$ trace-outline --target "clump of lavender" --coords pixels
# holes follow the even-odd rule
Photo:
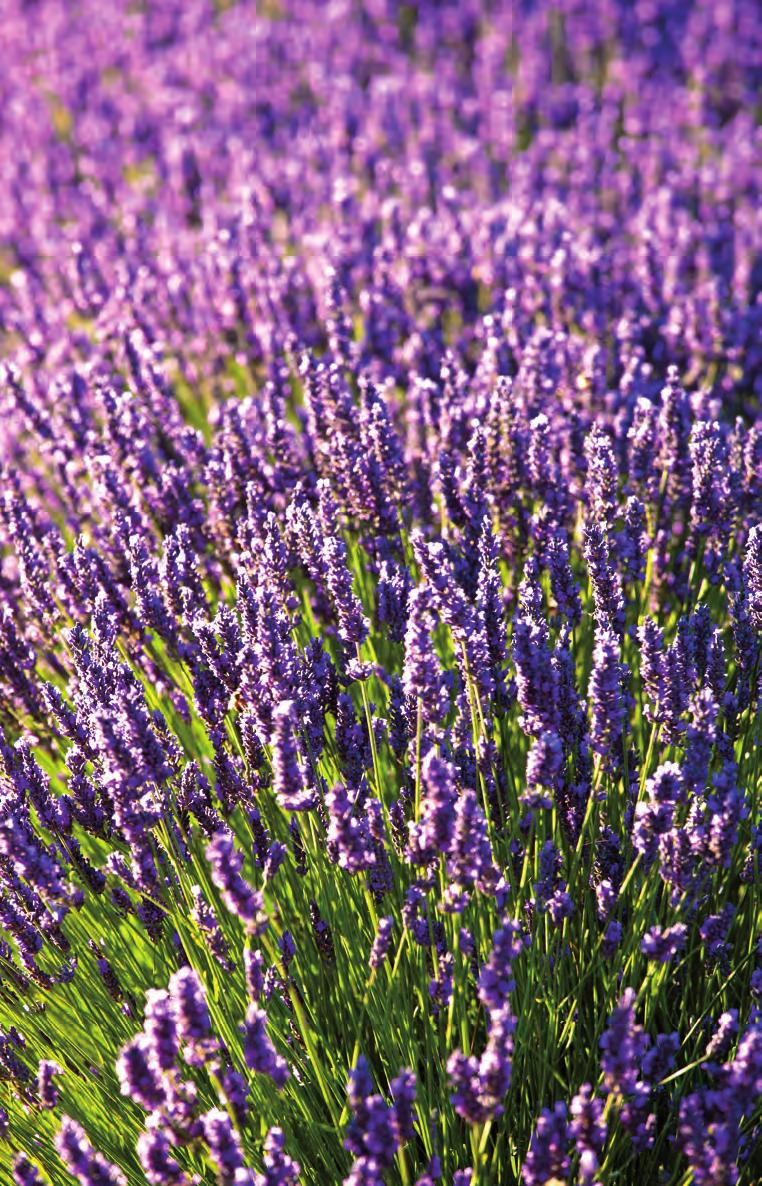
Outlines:
[[[168,0],[155,4],[6,0],[1,13],[0,258],[0,1182],[146,1183],[150,1186],[302,1186],[671,1181],[753,1186],[759,1177],[762,830],[758,822],[762,725],[762,459],[759,224],[759,19],[755,1],[526,4],[408,4]]]

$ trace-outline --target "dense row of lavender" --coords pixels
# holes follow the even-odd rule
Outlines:
[[[0,1182],[26,1186],[669,1186],[752,1186],[762,1178],[762,663],[762,221],[759,112],[762,36],[757,0],[558,0],[554,3],[274,0],[270,2],[5,0],[0,17]]]

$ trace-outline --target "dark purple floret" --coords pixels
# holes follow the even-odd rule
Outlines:
[[[285,1153],[285,1137],[283,1132],[280,1128],[274,1127],[269,1130],[265,1138],[263,1156],[265,1171],[255,1177],[255,1186],[298,1186],[301,1167],[299,1163]]]
[[[67,1116],[63,1116],[60,1129],[55,1139],[55,1146],[65,1166],[81,1186],[126,1186],[126,1180],[121,1171],[110,1163],[90,1145],[84,1129],[75,1121]]]
[[[631,1095],[635,1091],[640,1061],[645,1049],[645,1041],[642,1028],[636,1024],[634,1011],[635,993],[630,987],[625,992],[610,1017],[608,1027],[600,1041],[601,1054],[601,1067],[607,1089],[623,1096]]]
[[[24,1153],[16,1153],[13,1159],[13,1180],[16,1186],[45,1186],[45,1182],[39,1169]]]
[[[139,1160],[150,1186],[186,1186],[188,1178],[172,1155],[173,1143],[165,1128],[152,1128],[142,1133],[138,1139],[137,1148]]]
[[[224,832],[218,832],[206,849],[206,855],[211,867],[212,878],[228,910],[243,922],[247,930],[253,933],[259,932],[266,923],[262,896],[260,891],[253,890],[242,874],[243,858],[239,850],[235,847],[232,835]]]
[[[577,1094],[571,1099],[570,1110],[569,1135],[573,1138],[579,1158],[579,1173],[581,1186],[591,1186],[598,1172],[600,1157],[607,1138],[607,1124],[604,1118],[604,1101],[596,1096],[590,1084],[583,1084]]]
[[[245,1023],[242,1029],[244,1040],[243,1050],[244,1058],[249,1069],[270,1076],[279,1089],[283,1087],[289,1075],[288,1066],[285,1059],[278,1055],[266,1031],[267,1014],[255,1004],[251,1003],[247,1010]]]
[[[227,1113],[215,1107],[203,1116],[203,1130],[210,1156],[217,1169],[220,1186],[234,1186],[237,1176],[237,1171],[244,1169],[244,1159],[239,1137]]]
[[[670,927],[662,928],[656,925],[648,930],[641,941],[641,951],[652,959],[662,963],[668,963],[683,951],[687,938],[687,927],[683,924],[676,924]]]
[[[184,967],[172,975],[169,982],[169,993],[178,1036],[180,1040],[192,1046],[205,1041],[211,1035],[211,1024],[204,990],[197,972],[189,967]]]
[[[369,968],[372,973],[378,971],[385,961],[389,951],[394,924],[391,916],[379,918],[378,929],[371,951],[369,959]]]
[[[629,707],[627,688],[627,666],[621,662],[619,642],[615,634],[608,630],[597,629],[596,634],[590,685],[591,713],[591,724],[590,735],[592,748],[609,766],[618,764]]]
[[[570,1162],[568,1151],[570,1136],[566,1106],[563,1102],[555,1103],[553,1110],[543,1109],[537,1122],[528,1153],[522,1167],[522,1175],[525,1186],[543,1186],[554,1178],[563,1180],[568,1173]]]
[[[41,1106],[47,1109],[53,1109],[58,1105],[59,1094],[54,1084],[54,1078],[62,1073],[62,1068],[53,1060],[41,1060],[38,1067],[37,1082],[37,1091]]]

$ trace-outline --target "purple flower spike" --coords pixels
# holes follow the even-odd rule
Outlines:
[[[90,1145],[84,1130],[76,1121],[65,1115],[62,1120],[60,1129],[55,1139],[55,1146],[62,1161],[74,1178],[83,1186],[126,1186],[126,1178],[120,1170],[111,1164]]]
[[[256,1176],[255,1181],[255,1186],[298,1186],[301,1169],[300,1164],[285,1153],[285,1138],[281,1129],[273,1127],[269,1130],[265,1139],[263,1157],[265,1168],[263,1173]]]
[[[249,932],[257,934],[266,926],[266,917],[264,913],[264,904],[261,892],[253,889],[243,875],[243,856],[235,846],[232,835],[224,832],[218,832],[207,847],[206,855],[211,867],[212,880],[220,892],[223,901],[230,913],[238,917]]]
[[[566,1105],[560,1102],[555,1104],[553,1110],[543,1109],[538,1120],[526,1158],[522,1168],[522,1176],[526,1186],[544,1186],[553,1179],[564,1180],[569,1172],[570,1160],[567,1152],[571,1134],[567,1119]]]
[[[244,1040],[243,1050],[244,1058],[249,1069],[269,1076],[280,1090],[289,1076],[288,1065],[283,1057],[278,1055],[266,1031],[267,1014],[253,1003],[248,1006],[245,1023],[242,1029]]]

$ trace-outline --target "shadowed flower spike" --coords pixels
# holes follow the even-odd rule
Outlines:
[[[570,1134],[565,1103],[555,1103],[553,1110],[543,1109],[538,1120],[528,1153],[522,1167],[522,1175],[525,1186],[545,1186],[552,1181],[564,1181],[568,1173],[570,1162],[567,1151],[570,1139]]]
[[[263,1173],[257,1175],[255,1179],[255,1186],[298,1186],[301,1168],[299,1163],[287,1155],[285,1151],[285,1137],[283,1131],[276,1126],[269,1130],[265,1139],[263,1156],[265,1168]]]
[[[243,875],[243,856],[234,843],[232,835],[219,831],[205,850],[210,866],[212,879],[219,892],[227,909],[241,920],[249,933],[258,933],[267,926],[267,921],[261,892],[253,889]]]
[[[455,810],[458,799],[458,792],[455,769],[431,750],[424,760],[421,774],[422,790],[420,821],[410,825],[410,848],[411,860],[415,863],[429,863],[449,852],[454,833],[456,819]]]
[[[42,1060],[38,1066],[37,1090],[41,1106],[47,1109],[53,1109],[57,1106],[59,1095],[54,1083],[55,1077],[62,1074],[62,1068],[55,1062],[51,1060]]]
[[[203,1132],[209,1151],[209,1155],[217,1171],[218,1186],[235,1186],[242,1180],[241,1173],[245,1167],[240,1139],[227,1113],[218,1108],[213,1108],[203,1116]]]
[[[16,1153],[13,1159],[13,1180],[16,1186],[46,1186],[46,1181],[38,1167],[23,1153]]]
[[[269,1076],[279,1089],[283,1087],[289,1074],[287,1063],[275,1050],[265,1028],[267,1017],[265,1012],[252,1003],[248,1007],[243,1032],[244,1036],[243,1055],[249,1069]]]
[[[627,667],[620,661],[620,644],[615,634],[608,630],[596,629],[593,656],[593,666],[590,682],[591,716],[590,738],[593,749],[608,764],[618,764],[628,714]]]
[[[172,1154],[173,1143],[164,1128],[153,1128],[142,1133],[137,1142],[138,1156],[149,1186],[188,1186],[189,1180]]]
[[[592,589],[595,619],[600,629],[612,632],[620,637],[623,632],[625,617],[625,605],[619,573],[612,565],[609,547],[604,529],[599,523],[593,522],[584,528],[584,554],[588,569]]]
[[[640,1061],[645,1050],[645,1040],[642,1028],[636,1024],[634,1008],[636,993],[629,987],[624,993],[610,1017],[608,1026],[600,1040],[601,1054],[601,1067],[607,1089],[622,1097],[635,1092]]]
[[[296,737],[297,721],[296,704],[290,700],[280,703],[273,714],[272,754],[273,776],[273,789],[280,807],[286,811],[304,811],[315,805],[315,792],[307,782],[306,769],[300,754]]]
[[[127,1179],[121,1171],[110,1163],[90,1145],[84,1130],[79,1124],[68,1116],[64,1116],[55,1143],[58,1154],[69,1172],[81,1186],[126,1186]]]

